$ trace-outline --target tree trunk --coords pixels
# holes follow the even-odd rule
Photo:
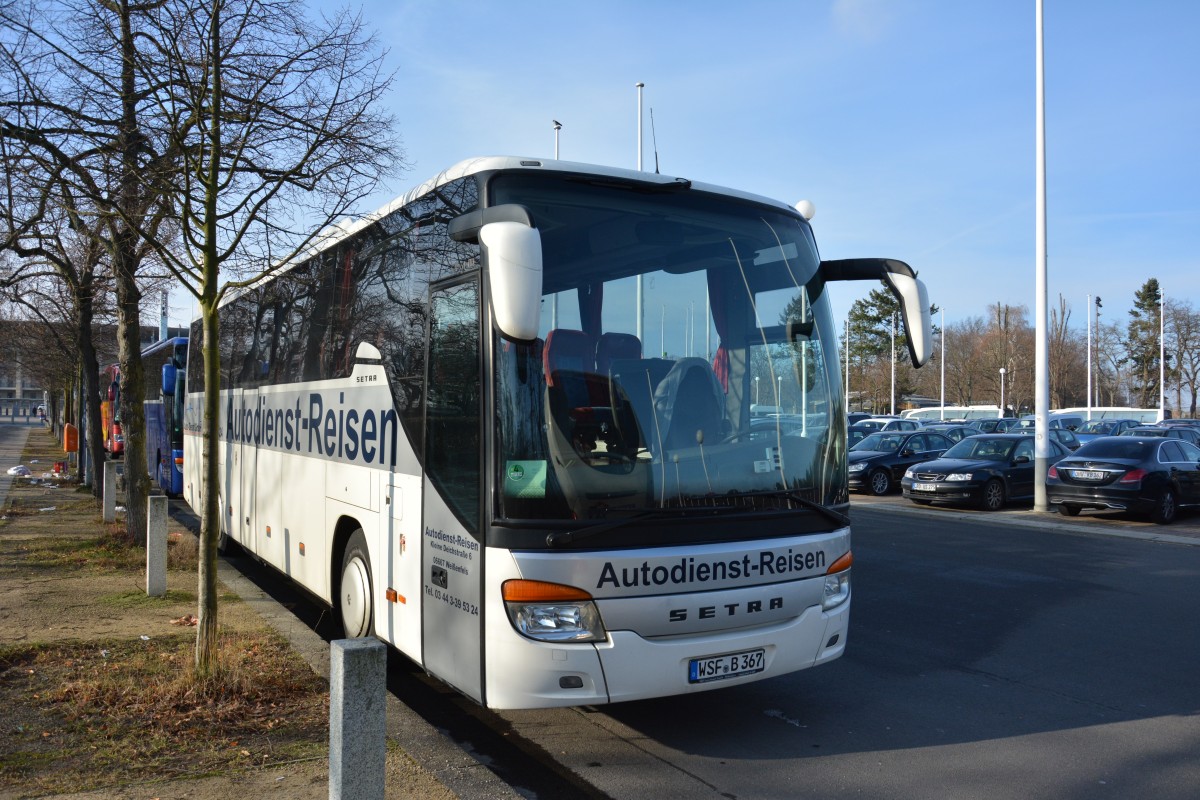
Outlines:
[[[119,219],[115,221],[112,255],[118,301],[117,305],[122,427],[124,438],[124,470],[126,487],[127,535],[131,543],[145,537],[149,480],[146,462],[144,412],[145,383],[140,354],[140,291],[135,280],[139,262],[137,233],[128,220]],[[122,51],[123,55],[120,94],[122,106],[118,137],[120,160],[119,187],[122,212],[134,218],[145,212],[138,158],[141,137],[138,125],[137,96],[134,74],[135,49],[131,21],[132,11],[127,1],[119,4]]]
[[[86,421],[87,445],[92,471],[91,493],[98,499],[103,497],[103,471],[100,467],[105,458],[101,428],[101,418],[99,400],[99,365],[92,334],[93,313],[92,288],[90,281],[79,287],[79,296],[75,298],[76,318],[76,328],[75,335],[80,356],[81,369],[84,377],[83,392],[84,401],[77,414],[77,425]]]
[[[215,294],[201,301],[204,378],[202,445],[203,484],[202,488],[203,508],[201,518],[200,553],[198,572],[198,621],[195,669],[198,677],[211,677],[218,665],[218,643],[217,548],[220,535],[221,499],[219,493],[219,474],[217,454],[220,404],[219,389],[220,367],[218,341],[219,330]],[[196,356],[195,342],[190,344],[190,357]]]

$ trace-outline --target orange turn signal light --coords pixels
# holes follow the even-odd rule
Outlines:
[[[589,601],[593,597],[587,592],[575,587],[541,581],[518,579],[514,579],[503,582],[502,587],[502,598],[507,602],[538,603],[578,601]]]
[[[848,552],[833,562],[827,570],[827,574],[834,574],[850,568],[853,563],[853,556],[851,551]]]

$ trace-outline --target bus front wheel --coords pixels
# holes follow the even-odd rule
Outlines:
[[[365,537],[362,530],[358,529],[350,536],[343,556],[341,573],[338,590],[338,611],[344,634],[348,639],[372,635],[373,631],[372,585],[370,560]]]

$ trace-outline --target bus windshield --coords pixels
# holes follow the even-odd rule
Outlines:
[[[538,173],[501,173],[488,184],[490,204],[513,203],[527,207],[542,237],[543,295],[539,337],[530,344],[495,337],[497,514],[500,519],[593,520],[654,509],[790,508],[790,498],[827,505],[846,503],[844,412],[833,325],[810,229],[800,217],[775,207],[680,186],[588,181]]]

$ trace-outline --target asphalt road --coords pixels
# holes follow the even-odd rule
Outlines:
[[[847,655],[829,665],[766,682],[685,697],[593,708],[493,713],[479,708],[431,679],[401,656],[389,660],[390,691],[439,733],[441,743],[416,757],[456,784],[441,763],[461,763],[459,775],[484,766],[523,797],[700,798],[938,798],[1004,800],[1154,797],[1159,800],[1200,797],[1200,692],[1197,579],[1200,574],[1200,528],[1195,515],[1171,527],[1087,515],[1072,520],[1019,508],[997,514],[915,506],[899,498],[855,498],[852,507],[855,561],[852,622]],[[321,610],[267,571],[235,559],[265,589],[320,631]]]
[[[688,697],[589,709],[504,713],[503,721],[611,797],[700,798],[1077,798],[1129,797],[1194,798],[1200,794],[1200,672],[1200,640],[1196,634],[1200,541],[1156,530],[1134,539],[1031,511],[994,515],[916,510],[888,502],[854,504],[854,604],[848,653],[838,662],[771,681]]]

